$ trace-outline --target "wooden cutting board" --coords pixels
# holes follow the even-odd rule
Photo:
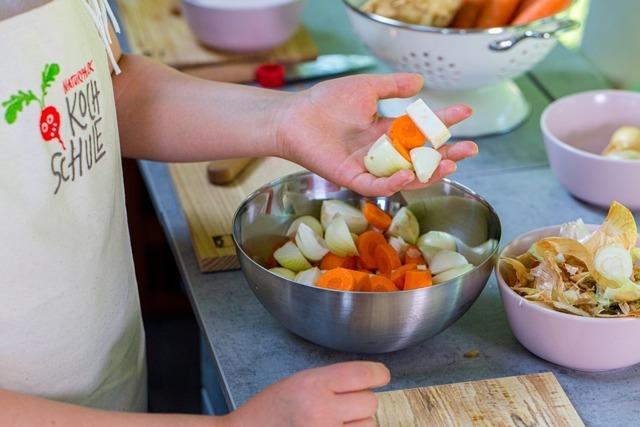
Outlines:
[[[532,426],[575,427],[584,425],[576,411],[553,374],[547,373],[444,385],[388,392],[378,394],[379,405],[376,417],[377,424],[381,427],[483,426],[492,427],[504,426],[525,427]]]
[[[284,44],[269,51],[257,54],[236,54],[214,50],[203,46],[194,37],[182,13],[179,0],[117,0],[123,28],[127,36],[132,53],[144,55],[161,61],[171,66],[199,77],[222,81],[243,82],[252,81],[256,67],[265,62],[292,63],[313,59],[318,55],[317,48],[307,31],[302,27]]]
[[[201,272],[212,272],[239,268],[231,235],[233,215],[241,203],[250,193],[269,182],[284,175],[303,170],[300,166],[279,158],[254,159],[231,183],[224,185],[214,185],[209,182],[207,163],[170,164],[169,169],[177,194],[188,224],[192,241]]]

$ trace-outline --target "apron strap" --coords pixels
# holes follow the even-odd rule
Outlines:
[[[113,53],[112,46],[113,42],[109,30],[109,22],[111,22],[116,33],[120,33],[120,27],[110,6],[107,0],[81,0],[91,17],[97,29],[104,44],[110,61],[114,70],[115,74],[120,74],[121,70]]]

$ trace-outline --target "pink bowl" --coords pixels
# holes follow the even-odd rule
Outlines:
[[[219,49],[236,52],[256,52],[270,49],[286,41],[294,32],[299,24],[303,1],[299,0],[182,0],[183,8],[187,21],[196,37],[205,45]]]
[[[496,277],[500,294],[510,328],[520,343],[530,351],[539,357],[555,364],[582,371],[602,371],[628,367],[640,362],[640,318],[589,318],[558,312],[527,300],[519,295],[506,284],[500,273],[499,264],[496,268]],[[514,257],[526,252],[533,243],[541,238],[558,235],[560,226],[552,226],[531,231],[517,238],[504,248],[500,255]]]
[[[633,210],[640,211],[640,161],[612,159],[599,155],[608,143],[611,136],[617,128],[626,125],[640,126],[640,93],[611,90],[603,90],[576,94],[559,99],[547,107],[541,117],[541,125],[547,154],[552,171],[558,180],[575,196],[585,201],[607,208],[612,201],[616,200]]]

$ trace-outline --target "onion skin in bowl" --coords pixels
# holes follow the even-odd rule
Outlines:
[[[624,368],[640,363],[640,318],[598,318],[584,317],[555,311],[536,302],[529,301],[512,290],[504,279],[498,266],[495,273],[502,302],[510,328],[517,339],[524,347],[539,357],[555,364],[581,371],[593,372]],[[559,235],[561,226],[557,225],[531,231],[516,238],[502,250],[500,257],[513,257],[523,254],[536,242],[543,238]],[[598,226],[588,225],[589,231],[594,231]]]

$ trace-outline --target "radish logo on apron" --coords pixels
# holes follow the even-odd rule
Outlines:
[[[57,139],[63,149],[66,149],[59,133],[60,125],[60,114],[58,110],[55,106],[46,106],[45,101],[47,90],[55,80],[61,69],[58,64],[53,63],[45,65],[42,75],[42,79],[40,88],[41,92],[38,98],[32,90],[20,90],[1,105],[6,108],[5,113],[5,119],[8,124],[13,124],[17,119],[18,115],[23,109],[34,101],[38,103],[41,111],[39,127],[42,137],[46,141],[50,141]]]
[[[100,93],[96,80],[87,80],[94,71],[93,60],[89,60],[81,69],[65,79],[61,85],[65,95],[66,109],[63,109],[73,137],[70,142],[70,154],[66,155],[59,151],[53,154],[51,160],[51,171],[56,181],[54,195],[58,193],[63,183],[75,180],[99,162],[106,153],[100,141],[102,134],[99,127],[102,117],[100,113]],[[62,124],[60,111],[55,105],[46,105],[46,96],[60,73],[60,66],[55,63],[45,64],[41,76],[40,91],[35,92],[31,89],[17,91],[1,104],[5,109],[4,117],[7,124],[15,124],[19,114],[24,108],[37,103],[41,111],[38,125],[42,139],[46,142],[57,141],[62,151],[67,151],[67,147],[60,134]],[[58,89],[57,85],[52,89]]]

